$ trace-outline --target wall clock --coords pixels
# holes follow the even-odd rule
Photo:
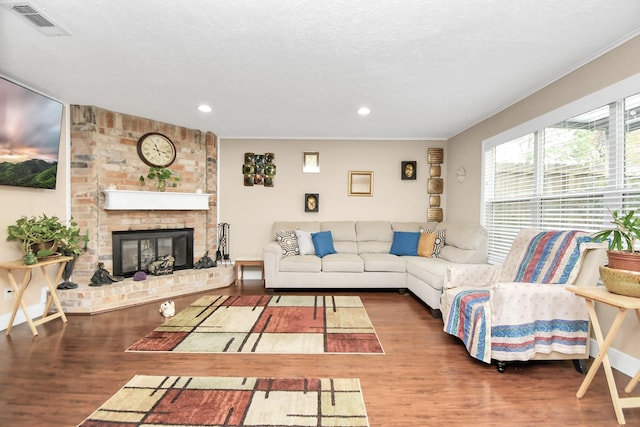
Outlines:
[[[143,162],[150,166],[161,167],[168,167],[176,160],[176,149],[174,143],[165,135],[153,132],[152,133],[148,133],[139,138],[137,146],[138,155]]]

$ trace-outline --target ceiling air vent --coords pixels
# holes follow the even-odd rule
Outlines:
[[[40,32],[48,36],[66,36],[71,35],[67,31],[52,22],[52,20],[47,17],[41,12],[36,9],[29,3],[16,3],[7,5],[11,11],[25,19],[35,27]]]

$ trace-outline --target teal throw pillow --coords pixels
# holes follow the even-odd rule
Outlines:
[[[406,255],[417,256],[417,252],[418,244],[420,237],[420,232],[403,232],[395,231],[393,237],[392,245],[390,251],[391,254],[398,255]]]
[[[329,254],[333,254],[337,251],[334,249],[332,236],[331,231],[322,231],[322,232],[311,233],[312,240],[316,255],[321,258]]]

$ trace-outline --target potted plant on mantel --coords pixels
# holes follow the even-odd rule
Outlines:
[[[635,250],[635,243],[640,237],[640,218],[636,217],[636,211],[631,210],[625,214],[616,210],[612,212],[612,223],[615,227],[598,232],[593,236],[594,240],[604,241],[609,238],[608,266],[600,266],[600,273],[602,280],[609,291],[614,293],[631,296],[640,297],[640,252]]]
[[[166,190],[167,183],[172,187],[177,187],[180,178],[177,173],[165,167],[161,167],[151,166],[148,173],[146,177],[149,181],[157,180],[157,190],[162,192]],[[142,174],[139,178],[140,183],[144,185],[145,181],[145,176]]]

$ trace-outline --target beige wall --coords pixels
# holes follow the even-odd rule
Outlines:
[[[454,182],[456,168],[464,166],[467,171],[467,178],[464,184],[449,186],[447,192],[448,219],[454,221],[479,221],[481,206],[481,152],[483,140],[489,138],[530,121],[568,104],[577,102],[596,92],[605,97],[609,88],[623,81],[633,80],[632,89],[636,83],[636,78],[640,72],[640,36],[635,38],[551,84],[514,105],[465,131],[447,141],[446,174],[446,182]],[[613,347],[636,358],[640,358],[640,341],[637,336],[638,320],[629,315],[619,336],[615,341]],[[598,311],[603,320],[603,329],[608,330],[612,322],[614,311],[599,306]],[[640,84],[634,90],[621,96],[630,95],[640,92]],[[615,99],[615,93],[614,98],[589,108],[597,107]]]
[[[219,179],[219,221],[230,223],[230,254],[232,259],[253,258],[262,258],[262,248],[271,238],[271,224],[277,220],[367,220],[371,219],[392,220],[425,220],[428,206],[426,187],[429,170],[426,160],[428,147],[444,147],[444,141],[385,141],[293,140],[255,140],[221,139],[219,145],[220,154]],[[276,174],[274,187],[253,186],[248,188],[243,185],[242,165],[245,152],[265,153],[270,152],[275,153]],[[374,171],[373,197],[361,197],[347,196],[348,171]],[[306,174],[301,171],[304,151],[319,151],[320,174]],[[417,160],[417,180],[401,180],[401,161]],[[319,213],[304,213],[304,193],[319,193]],[[442,200],[446,200],[446,191]]]
[[[7,242],[6,228],[22,215],[39,215],[43,213],[57,216],[62,219],[67,219],[68,169],[68,118],[68,106],[65,104],[58,165],[58,176],[55,190],[36,189],[8,186],[0,186],[0,198],[2,206],[0,210],[0,261],[10,261],[21,258],[23,256],[20,244],[16,242]],[[42,289],[46,287],[46,283],[38,270],[34,275],[23,300],[27,307],[40,304]],[[7,323],[15,300],[4,301],[4,290],[11,287],[8,280],[6,271],[0,271],[0,319],[0,329]]]

